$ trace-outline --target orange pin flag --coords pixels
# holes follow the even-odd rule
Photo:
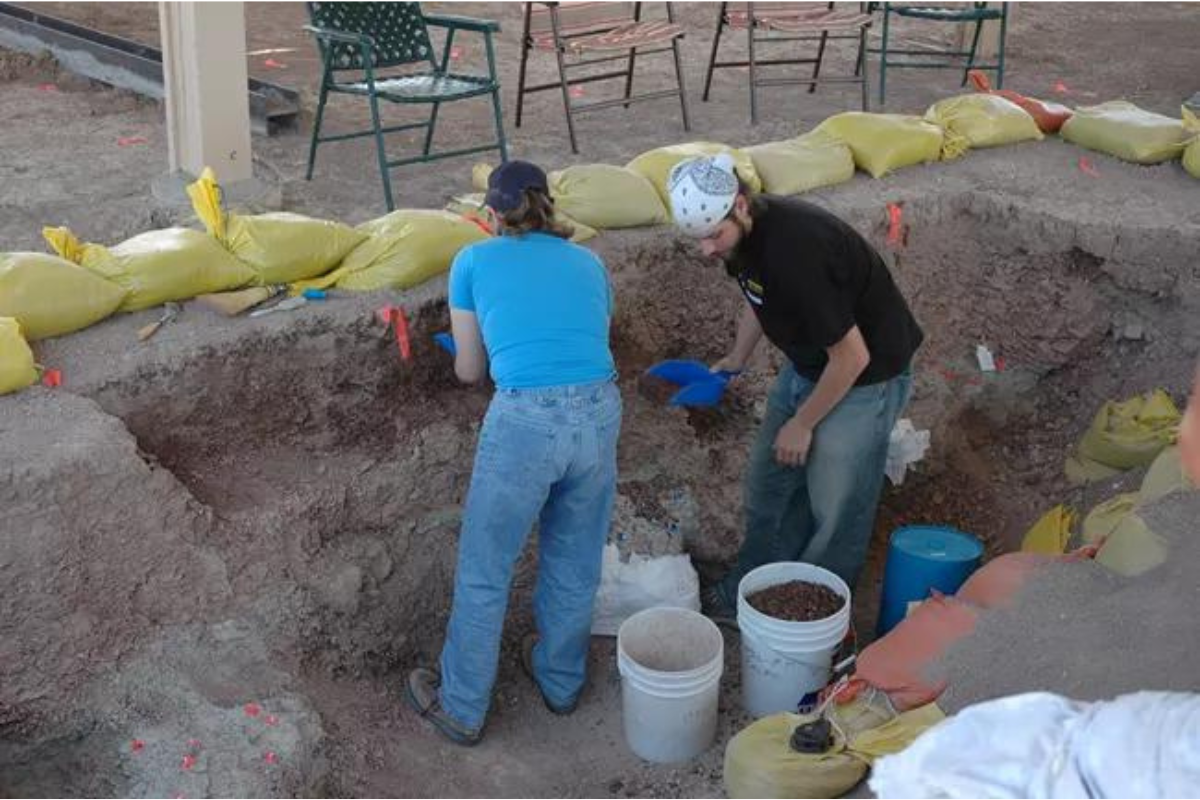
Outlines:
[[[887,208],[889,221],[889,225],[887,235],[887,242],[890,247],[899,247],[903,245],[902,206],[896,203],[888,203]]]

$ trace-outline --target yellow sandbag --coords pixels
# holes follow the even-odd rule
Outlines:
[[[288,212],[277,212],[255,215],[239,215],[226,212],[222,207],[220,190],[211,169],[206,168],[199,179],[186,188],[195,211],[209,232],[235,256],[253,270],[255,286],[291,283],[323,275],[337,266],[348,253],[366,239],[365,234],[339,222],[316,219]]]
[[[472,187],[479,192],[486,192],[488,188],[488,178],[495,167],[493,165],[483,162],[478,162],[472,166]]]
[[[733,158],[738,176],[754,193],[760,191],[762,187],[760,178],[749,155],[743,150],[739,150],[724,144],[700,141],[660,147],[641,154],[624,166],[640,174],[653,184],[665,207],[669,210],[670,206],[669,196],[666,185],[671,169],[678,163],[686,159],[702,156],[709,156],[727,153]]]
[[[1095,561],[1114,571],[1125,576],[1137,576],[1165,562],[1168,552],[1166,541],[1150,529],[1135,510],[1124,516],[1098,550]]]
[[[1139,493],[1121,493],[1095,506],[1085,518],[1082,527],[1082,540],[1084,544],[1098,544],[1106,540],[1135,509],[1138,505]]]
[[[1197,488],[1182,466],[1179,447],[1172,445],[1164,449],[1151,465],[1143,479],[1139,492],[1139,504],[1145,504],[1179,491],[1192,491]]]
[[[945,715],[935,703],[930,703],[902,713],[881,725],[864,730],[851,738],[850,750],[872,763],[878,758],[900,752],[906,748],[920,735],[945,719]]]
[[[254,278],[253,271],[231,255],[212,238],[201,232],[183,228],[170,228],[142,233],[110,248],[98,244],[82,243],[66,228],[43,228],[43,236],[57,253],[115,284],[126,292],[119,310],[129,312],[150,308],[171,301],[186,300],[200,294],[233,290],[246,284]]]
[[[603,164],[575,165],[549,174],[550,192],[557,210],[577,221],[596,228],[609,229],[659,225],[669,221],[668,213],[653,185],[640,173],[618,166]]]
[[[34,383],[38,376],[32,352],[22,335],[20,326],[16,319],[9,317],[0,317],[0,395],[20,390]]]
[[[64,334],[85,328],[109,316],[119,308],[126,294],[125,289],[63,258],[43,253],[15,252],[0,254],[0,316],[13,317],[18,321],[27,339],[31,341]]]
[[[762,181],[764,191],[781,195],[794,195],[825,186],[835,185],[850,180],[853,176],[855,168],[853,156],[849,146],[825,133],[812,132],[796,138],[747,147],[743,150],[749,155]]]
[[[1032,526],[1023,539],[1020,550],[1024,552],[1029,552],[1055,555],[1064,553],[1067,548],[1076,516],[1073,510],[1061,504],[1049,510]]]
[[[1105,403],[1066,464],[1066,475],[1077,484],[1109,477],[1121,471],[1150,464],[1165,447],[1173,442],[1182,416],[1168,394],[1160,389],[1122,402],[1109,401]]]
[[[798,753],[789,746],[790,739],[796,727],[813,718],[784,712],[768,716],[749,725],[731,739],[725,749],[723,776],[726,795],[731,798],[826,798],[837,797],[849,790],[863,778],[869,767],[866,761],[847,752],[845,740],[835,733],[834,746],[823,754]]]
[[[1094,106],[1077,108],[1074,114],[1062,127],[1061,136],[1066,140],[1087,148],[1109,154],[1127,161],[1143,164],[1153,164],[1179,157],[1183,151],[1187,136],[1183,123],[1179,120],[1144,110],[1130,102],[1117,100]]]
[[[484,193],[472,193],[453,197],[445,207],[446,211],[460,215],[468,220],[473,221],[487,230],[492,230],[493,222],[490,211],[483,206]],[[571,227],[573,232],[570,241],[578,243],[597,237],[598,231],[572,218],[556,208],[555,220]]]
[[[1188,107],[1183,107],[1182,112],[1183,123],[1187,134],[1190,138],[1182,157],[1182,162],[1185,169],[1192,177],[1200,178],[1200,120]]]
[[[844,724],[845,717],[856,714],[855,702],[832,711],[834,747],[822,754],[797,753],[789,744],[796,726],[814,720],[814,715],[775,714],[752,723],[730,740],[725,751],[723,779],[729,798],[824,798],[841,796],[860,781],[876,758],[901,751],[926,730],[944,719],[944,715],[933,703],[911,710],[886,721],[868,715],[867,727],[857,729]]]
[[[357,227],[370,237],[352,251],[334,271],[322,277],[294,285],[295,290],[333,286],[352,291],[371,291],[388,288],[405,289],[414,287],[447,270],[458,251],[469,244],[489,237],[477,224],[449,211],[414,209],[401,209]]]
[[[879,114],[864,112],[845,112],[826,119],[814,130],[824,132],[845,143],[851,148],[856,165],[878,179],[898,168],[939,160],[943,139],[942,129],[915,116],[895,114]]]
[[[943,128],[942,159],[951,159],[963,155],[968,149],[990,147],[1042,139],[1043,135],[1032,115],[1011,101],[999,95],[975,93],[948,98],[931,105],[924,115],[924,119]]]

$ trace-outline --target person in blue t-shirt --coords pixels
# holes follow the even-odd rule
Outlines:
[[[551,711],[562,715],[574,711],[584,684],[594,598],[599,582],[616,487],[616,449],[622,410],[608,338],[613,298],[604,264],[590,251],[567,241],[570,232],[556,223],[544,171],[529,162],[509,161],[491,173],[486,201],[499,220],[501,236],[466,247],[455,259],[450,272],[449,297],[456,375],[465,382],[479,382],[490,372],[496,390],[483,423],[463,515],[452,610],[438,670],[417,668],[407,678],[407,699],[443,736],[464,745],[480,741],[496,675],[502,629],[514,566],[535,521],[539,523],[539,567],[533,604],[538,633],[524,638],[521,660]]]

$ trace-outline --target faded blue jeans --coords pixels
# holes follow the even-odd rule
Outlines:
[[[760,565],[778,561],[800,560],[821,566],[839,575],[853,591],[866,557],[883,482],[890,433],[911,394],[911,373],[907,371],[889,381],[852,388],[816,428],[805,466],[787,467],[776,462],[772,446],[779,431],[814,390],[816,383],[800,375],[789,362],[782,368],[769,396],[765,416],[750,454],[744,486],[745,537],[736,564],[717,587],[730,608],[736,608],[737,586],[743,576]]]
[[[441,708],[471,729],[481,730],[490,704],[513,571],[535,520],[539,522],[539,559],[533,609],[540,639],[534,651],[534,674],[547,700],[556,706],[566,706],[579,694],[585,681],[594,599],[601,575],[602,552],[607,539],[616,487],[616,450],[622,411],[620,392],[612,381],[593,384],[529,389],[497,389],[483,423],[464,510],[452,610],[441,658]]]

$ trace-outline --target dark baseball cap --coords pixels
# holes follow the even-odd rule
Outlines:
[[[488,190],[485,197],[485,204],[500,213],[511,211],[519,207],[522,203],[524,189],[536,189],[548,193],[547,176],[541,168],[529,162],[520,160],[510,160],[500,165],[491,172],[488,178]]]

